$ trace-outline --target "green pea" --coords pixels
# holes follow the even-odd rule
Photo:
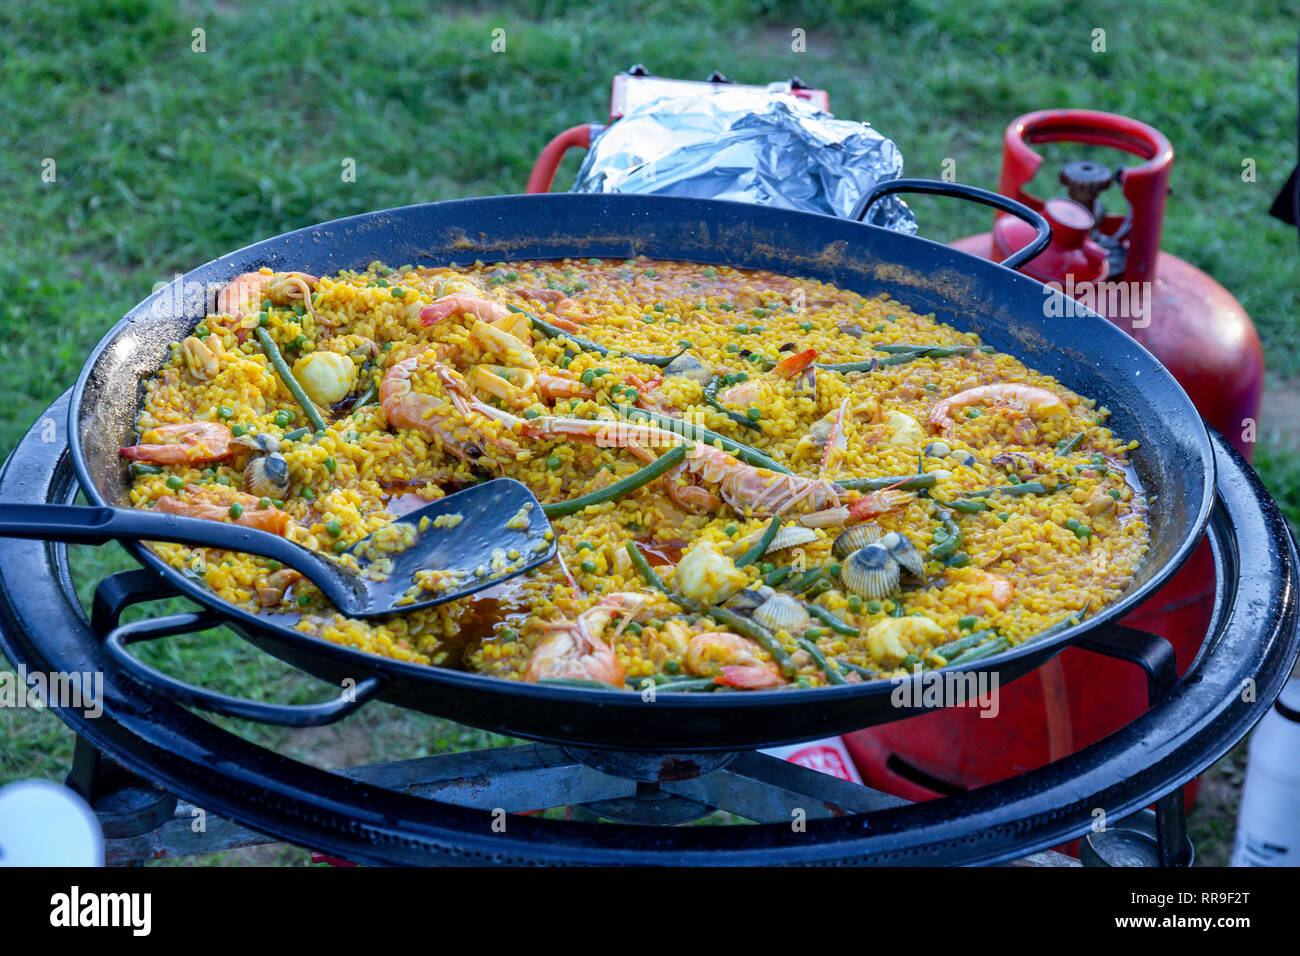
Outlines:
[[[775,566],[772,562],[760,562],[759,567],[760,573],[765,575],[770,573],[774,570]]]
[[[739,353],[739,346],[735,343],[728,343],[726,346],[726,351],[729,353]]]
[[[674,659],[669,659],[663,664],[664,671],[670,674],[675,674],[679,672],[681,667],[680,662]]]
[[[753,421],[758,421],[761,417],[761,411],[759,408],[751,406],[746,413],[748,418]]]
[[[641,636],[643,628],[635,622],[629,622],[626,627],[627,631],[635,636]]]
[[[821,629],[814,627],[808,629],[804,632],[804,636],[810,640],[815,641],[821,637],[822,633]]]
[[[738,532],[738,526],[734,524],[730,524],[724,529],[724,533],[730,537],[734,537]]]
[[[232,436],[237,437],[245,435],[248,431],[247,427],[240,425],[234,425],[231,429]]]
[[[308,486],[309,487],[303,487],[300,491],[300,497],[307,500],[316,500],[316,494],[312,488]]]
[[[181,490],[184,486],[184,481],[179,476],[171,475],[166,480],[166,484],[169,489],[176,491]]]
[[[594,369],[588,369],[582,373],[580,379],[583,384],[589,386],[594,384],[596,377],[596,373]]]
[[[831,576],[835,578],[839,578],[841,571],[841,565],[837,562],[833,562],[828,567],[828,571]]]
[[[968,631],[974,628],[978,621],[978,617],[971,615],[967,615],[958,620],[958,626],[960,630]]]
[[[525,411],[524,416],[527,419],[533,419],[539,417],[542,413],[536,409],[531,408]]]
[[[882,607],[881,602],[874,600],[868,602],[867,607],[868,614],[878,614],[882,613]]]
[[[809,322],[800,323],[798,327],[803,331],[807,332],[812,331],[814,327],[813,323]]]
[[[1114,499],[1118,500],[1121,496],[1121,492],[1116,489],[1110,489],[1107,493]]]
[[[217,414],[219,418],[227,420],[233,417],[234,411],[228,406],[222,405],[217,408]]]
[[[972,407],[966,410],[966,417],[971,418],[975,418],[980,417],[983,413],[981,409]]]
[[[297,598],[297,603],[299,607],[306,607],[311,603],[311,599],[310,595],[305,593],[299,595]]]
[[[229,507],[229,514],[232,519],[238,519],[243,514],[244,506],[238,502],[234,502]]]
[[[271,498],[263,497],[259,499],[258,505],[259,509],[268,509],[271,505]]]
[[[335,519],[331,519],[325,523],[326,530],[331,536],[336,538],[340,536],[342,531],[340,522]]]
[[[335,473],[337,465],[335,459],[331,456],[323,459],[323,464],[327,471],[332,474]]]
[[[583,572],[589,574],[593,574],[597,572],[597,566],[593,561],[585,559],[580,562],[580,567]]]
[[[1007,522],[1010,518],[1010,513],[1002,512],[997,515],[1002,522]]]
[[[285,427],[292,423],[293,419],[293,414],[286,410],[282,409],[276,412],[273,419],[274,423],[280,427]]]
[[[504,641],[512,641],[516,639],[519,633],[510,627],[504,627],[497,632],[498,636]]]
[[[400,287],[393,287],[389,290],[393,296],[397,298],[404,298],[406,293],[404,289]]]
[[[195,335],[202,340],[209,336],[210,331],[206,325],[200,324],[195,329]]]
[[[576,550],[580,552],[584,550],[594,550],[594,546],[590,542],[586,541],[582,541],[577,545]]]
[[[860,612],[862,607],[862,598],[858,595],[854,594],[849,596],[848,601],[848,607],[851,612],[856,613]]]
[[[554,471],[559,469],[561,466],[561,462],[559,458],[555,456],[550,456],[546,462],[546,467],[550,470]]]
[[[347,541],[339,540],[333,544],[333,551],[340,554],[347,550],[348,546]]]

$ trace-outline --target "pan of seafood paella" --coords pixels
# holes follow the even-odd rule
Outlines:
[[[922,695],[896,695],[899,685],[944,670],[958,691],[986,670],[1009,682],[1134,608],[1176,570],[1201,537],[1213,499],[1213,461],[1205,425],[1173,378],[1122,330],[1017,272],[926,240],[846,219],[738,203],[656,196],[557,194],[448,201],[370,213],[264,240],[200,267],[142,302],[109,331],[87,362],[72,394],[71,448],[79,479],[92,502],[244,523],[323,553],[340,552],[419,505],[501,475],[524,483],[538,499],[559,549],[553,561],[470,598],[376,620],[346,619],[298,572],[262,558],[166,543],[130,546],[142,562],[267,651],[328,681],[363,680],[390,701],[516,736],[604,747],[689,751],[759,746],[840,732],[914,714]],[[514,515],[501,515],[501,558],[509,560]],[[221,710],[199,687],[186,700]],[[421,532],[455,535],[453,522]],[[126,662],[147,683],[155,671]]]

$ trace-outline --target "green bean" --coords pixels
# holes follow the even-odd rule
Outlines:
[[[282,381],[300,405],[315,430],[326,430],[326,425],[313,403],[299,384],[285,361],[279,348],[267,330],[258,326],[255,331],[265,353]]]
[[[612,354],[623,355],[637,362],[658,367],[666,367],[675,359],[689,349],[684,348],[676,354],[665,356],[649,355],[630,352],[601,345],[593,341],[576,336],[546,322],[527,310],[508,304],[508,310],[527,316],[536,329],[549,338],[566,338],[583,350],[603,356]]]
[[[685,438],[712,445],[716,443],[742,460],[754,466],[785,474],[793,474],[790,470],[757,450],[720,434],[671,416],[612,402],[611,407],[632,419],[643,419]]]
[[[800,594],[812,588],[826,574],[826,570],[823,566],[805,570],[797,581],[793,582],[791,586],[786,589],[793,593]]]
[[[600,490],[569,500],[543,505],[543,512],[548,519],[573,514],[587,507],[620,498],[661,476],[670,469],[684,460],[686,452],[685,445],[678,445],[668,451],[653,462],[643,467],[631,475]]]
[[[627,541],[626,548],[634,567],[646,582],[648,584],[665,595],[671,597],[671,593],[667,587],[650,565],[643,554],[633,541]]]
[[[774,569],[763,576],[764,584],[774,588],[778,587],[795,573],[793,568],[789,566],[781,566]]]
[[[706,615],[736,633],[756,642],[771,654],[785,677],[794,677],[795,669],[786,651],[774,634],[757,624],[725,608],[705,605],[670,590],[652,569],[634,542],[628,542],[626,546],[634,566],[646,582],[689,613]]]
[[[1086,433],[1082,431],[1067,441],[1063,441],[1058,447],[1058,455],[1064,457],[1077,448],[1083,440]]]
[[[860,630],[850,626],[837,617],[829,610],[818,605],[809,603],[804,606],[808,612],[837,633],[852,636],[859,636]]]
[[[948,503],[947,506],[957,511],[968,514],[975,514],[988,510],[990,506],[985,501],[966,499],[959,499]]]
[[[1010,645],[1009,638],[1002,636],[969,650],[948,661],[950,665],[959,665],[968,663],[988,657],[1007,649]]]
[[[758,422],[727,407],[718,400],[717,391],[722,382],[722,377],[715,375],[704,388],[703,393],[704,401],[712,407],[726,415],[732,422],[752,430],[762,430]]]
[[[136,462],[131,464],[131,471],[137,475],[151,475],[160,474],[164,471],[161,467],[140,462]]]
[[[1020,483],[979,490],[966,493],[966,498],[978,498],[1001,494],[1016,496],[1028,494],[1042,494],[1047,492],[1047,488],[1041,481],[1030,481]]]
[[[656,693],[680,693],[702,691],[715,691],[721,688],[714,678],[692,678],[673,681],[657,686]]]
[[[920,346],[887,345],[872,347],[876,350],[891,353],[888,358],[862,362],[838,363],[815,363],[817,368],[843,373],[872,371],[876,369],[905,364],[920,358],[938,359],[971,354],[976,351],[988,353],[993,351],[992,346]]]
[[[830,662],[815,642],[805,637],[797,638],[797,644],[810,655],[823,671],[832,684],[844,684],[848,682],[837,668],[832,666]]]
[[[596,688],[610,690],[616,689],[611,685],[598,681],[579,678],[541,678],[535,682],[540,685],[546,685],[585,688]]]
[[[963,533],[960,527],[947,512],[940,512],[941,523],[947,534],[943,539],[932,547],[929,552],[930,556],[937,560],[944,561],[952,557],[957,551],[963,539]]]
[[[873,669],[845,661],[841,659],[835,659],[837,664],[842,668],[855,672],[860,676],[867,679],[876,678],[877,672]]]
[[[373,403],[377,399],[378,393],[378,389],[373,381],[367,388],[356,400],[351,407],[352,410],[359,409]]]
[[[282,441],[298,441],[310,433],[310,429],[304,426],[292,430],[286,433],[282,437]]]
[[[759,539],[736,563],[736,567],[743,568],[751,564],[756,564],[764,554],[775,538],[781,524],[780,516],[778,515],[772,518],[767,528]]]
[[[1074,612],[1027,639],[1028,640],[1038,640],[1064,630],[1082,620],[1090,605],[1090,601],[1085,603],[1084,607],[1078,611]]]
[[[963,637],[935,648],[934,652],[950,662],[958,655],[980,644],[994,636],[994,632],[990,630],[982,630],[973,632]]]
[[[836,480],[834,483],[847,490],[879,490],[889,488],[896,488],[900,490],[915,490],[931,488],[937,483],[937,476],[933,474],[918,474],[905,476],[891,476],[872,478],[853,478]]]

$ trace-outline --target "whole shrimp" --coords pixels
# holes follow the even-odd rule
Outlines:
[[[986,403],[1028,411],[1034,411],[1049,416],[1058,416],[1068,414],[1068,406],[1059,395],[1041,387],[1005,382],[979,386],[964,390],[932,404],[927,420],[932,428],[947,435],[951,434],[954,424],[951,415],[953,410],[982,403]]]
[[[411,379],[422,362],[422,355],[417,354],[394,364],[383,377],[379,391],[380,402],[390,423],[400,428],[414,429],[439,442],[448,452],[465,461],[477,460],[484,455],[484,441],[512,454],[518,450],[518,444],[504,436],[488,436],[484,430],[484,410],[491,407],[474,399],[467,383],[455,370],[439,362],[424,363],[445,389],[446,398],[414,390]]]
[[[618,592],[608,596],[595,606],[581,613],[574,619],[563,620],[546,625],[547,633],[532,650],[523,678],[529,682],[555,678],[592,680],[622,687],[626,673],[611,644],[601,638],[602,633],[615,617],[623,617],[610,639],[616,639],[644,604],[646,596],[633,592]]]
[[[215,422],[194,421],[162,426],[147,430],[141,437],[151,440],[145,443],[120,448],[120,454],[129,460],[164,465],[187,464],[202,464],[223,460],[232,454],[232,433],[227,426]]]
[[[758,646],[750,640],[728,632],[706,632],[695,636],[690,640],[685,658],[686,667],[691,673],[704,677],[713,677],[715,683],[745,689],[759,689],[780,686],[787,682],[775,664],[760,658]]]
[[[216,301],[216,311],[223,314],[242,316],[259,311],[262,302],[267,299],[276,305],[290,305],[297,301],[302,301],[308,310],[312,311],[312,289],[320,281],[317,277],[299,272],[275,272],[265,269],[260,271],[240,274],[230,281],[218,294]]]

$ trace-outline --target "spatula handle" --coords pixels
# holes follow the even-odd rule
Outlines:
[[[307,573],[321,561],[319,557],[280,536],[231,522],[216,521],[145,510],[71,505],[19,504],[0,502],[0,537],[26,538],[96,545],[113,540],[166,541],[189,545],[217,548],[271,558]]]

